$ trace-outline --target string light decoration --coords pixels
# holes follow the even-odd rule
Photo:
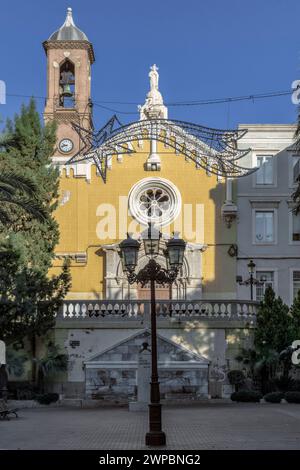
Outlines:
[[[72,164],[84,161],[93,161],[104,182],[107,180],[108,159],[113,155],[136,153],[132,143],[144,140],[156,140],[173,149],[195,163],[196,167],[201,167],[206,171],[217,176],[234,178],[248,175],[258,168],[245,168],[238,163],[240,159],[249,153],[250,149],[238,149],[238,141],[247,133],[247,129],[237,130],[228,130],[208,128],[197,124],[177,120],[159,119],[140,120],[123,126],[115,114],[98,132],[84,128],[72,122],[73,129],[78,133],[81,143],[79,151],[68,160],[67,164]]]

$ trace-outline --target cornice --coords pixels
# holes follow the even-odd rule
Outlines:
[[[67,41],[58,40],[56,41],[44,41],[43,43],[43,47],[45,51],[45,52],[47,56],[47,51],[50,49],[84,49],[88,51],[89,57],[91,63],[92,65],[95,61],[95,57],[92,43],[88,41],[81,40],[77,40]]]

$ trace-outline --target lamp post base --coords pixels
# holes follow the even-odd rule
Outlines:
[[[146,434],[145,441],[146,445],[151,446],[162,446],[166,445],[166,437],[165,433],[161,429],[161,403],[149,403],[149,425],[150,431]]]
[[[166,444],[166,436],[164,432],[162,431],[151,431],[147,433],[145,437],[145,444],[148,446],[155,446],[153,447],[160,446],[165,446]]]

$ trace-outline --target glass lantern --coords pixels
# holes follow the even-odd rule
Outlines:
[[[138,259],[138,254],[140,246],[139,242],[128,235],[127,239],[123,240],[119,245],[120,248],[119,255],[120,256],[123,268],[123,271],[127,271],[132,272],[134,271],[137,265]]]

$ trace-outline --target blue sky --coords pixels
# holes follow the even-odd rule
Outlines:
[[[0,50],[1,54],[0,79],[6,82],[8,95],[12,94],[46,96],[46,59],[41,43],[64,22],[67,7],[72,6],[75,22],[88,36],[94,46],[96,61],[93,67],[92,80],[93,99],[97,101],[114,101],[143,103],[149,86],[148,81],[149,66],[155,63],[159,66],[160,78],[160,89],[166,102],[228,97],[290,89],[292,80],[300,79],[300,2],[296,0],[225,0],[116,0],[112,1],[94,0],[41,0],[13,1],[1,0]],[[169,116],[213,127],[234,127],[239,123],[290,123],[296,120],[296,109],[289,96],[265,100],[192,107],[169,107]],[[0,105],[0,114],[3,119],[14,114],[27,99],[8,96],[6,105]],[[137,114],[122,114],[136,112],[136,104],[110,104],[112,108],[122,111],[119,116],[123,123],[137,119]],[[95,125],[99,126],[113,113],[95,106]],[[43,99],[38,99],[38,106],[42,113]]]

